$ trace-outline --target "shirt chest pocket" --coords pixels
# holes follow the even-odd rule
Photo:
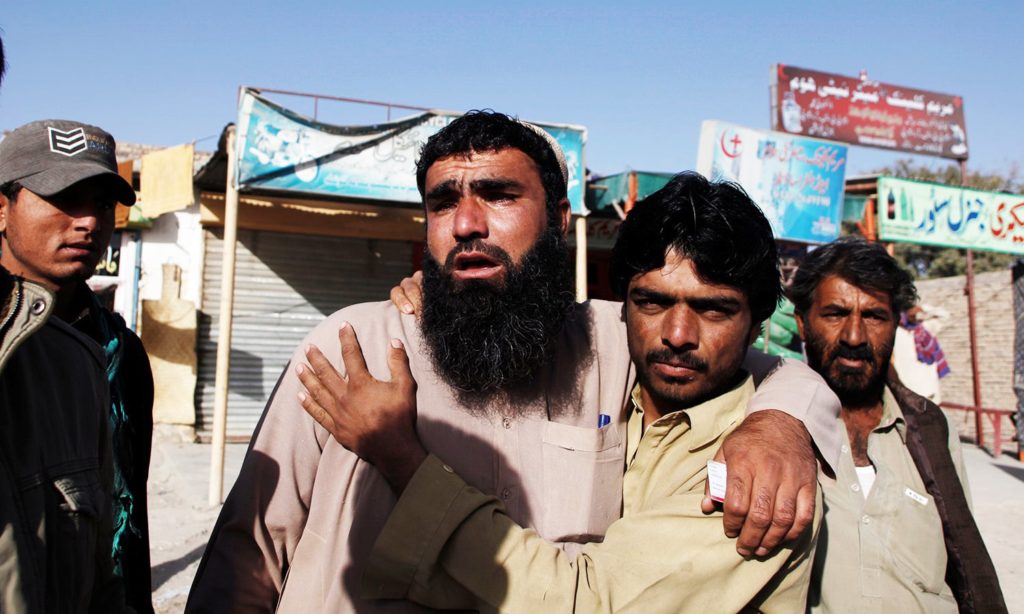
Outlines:
[[[894,568],[911,583],[924,592],[937,594],[944,591],[947,556],[940,517],[931,496],[916,489],[903,486],[894,495],[897,499],[894,507],[896,511],[888,540]]]
[[[96,569],[97,548],[109,548],[111,543],[101,543],[98,538],[101,530],[100,522],[107,518],[105,514],[110,503],[105,497],[99,481],[98,469],[88,469],[52,478],[52,501],[46,539],[49,565],[64,586],[84,587],[80,594],[89,595],[88,587],[92,586]]]
[[[601,540],[606,530],[621,515],[621,502],[624,450],[620,430],[612,426],[601,428],[586,428],[551,422],[547,422],[543,431],[543,449],[544,494],[537,500],[542,502],[543,510],[540,532],[548,540],[584,543]]]

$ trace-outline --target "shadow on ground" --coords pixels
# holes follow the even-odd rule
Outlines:
[[[164,562],[154,566],[151,573],[154,592],[168,580],[186,568],[192,563],[200,559],[207,544],[204,543],[177,559]]]
[[[997,464],[996,467],[1004,472],[1017,479],[1024,482],[1024,467],[1014,467]]]

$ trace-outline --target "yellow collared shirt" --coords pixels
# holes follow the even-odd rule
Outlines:
[[[819,514],[811,531],[766,559],[745,560],[736,553],[734,540],[724,536],[721,513],[706,515],[701,512],[707,461],[713,458],[722,439],[742,420],[754,385],[749,377],[731,390],[698,406],[662,417],[641,434],[642,409],[637,402],[629,419],[623,517],[612,524],[602,542],[588,543],[575,556],[510,521],[499,501],[468,486],[448,467],[431,455],[421,467],[398,502],[374,548],[366,584],[374,588],[369,597],[406,598],[435,607],[466,606],[451,581],[470,591],[481,611],[526,612],[737,612],[749,605],[766,612],[799,612],[805,607]]]

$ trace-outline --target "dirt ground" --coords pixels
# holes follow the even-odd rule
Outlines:
[[[155,434],[148,491],[149,495],[151,538],[151,555],[154,609],[159,614],[179,613],[183,611],[191,584],[221,506],[208,506],[209,473],[211,446],[184,442],[172,432],[160,430]],[[225,468],[225,494],[236,477],[247,446],[242,444],[229,444],[226,451]]]

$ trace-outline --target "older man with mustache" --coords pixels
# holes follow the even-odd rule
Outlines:
[[[937,406],[903,386],[889,365],[900,312],[912,305],[917,295],[911,278],[881,246],[848,236],[816,250],[801,264],[790,290],[810,366],[821,374],[842,402],[841,417],[848,436],[836,469],[836,480],[822,481],[826,515],[814,564],[809,609],[824,612],[1006,612],[995,571],[971,513],[968,490],[957,430]]]

